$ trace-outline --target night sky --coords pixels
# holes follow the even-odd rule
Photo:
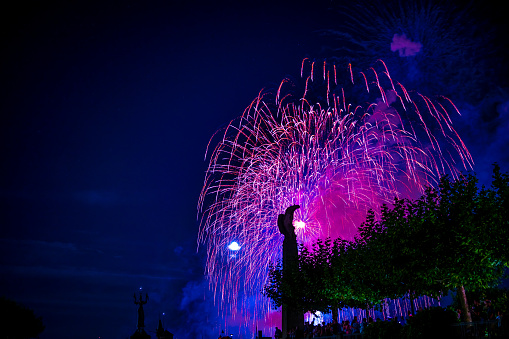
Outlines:
[[[40,338],[126,338],[136,330],[136,309],[132,295],[142,287],[150,299],[145,307],[147,331],[154,331],[160,316],[168,330],[184,338],[189,327],[214,323],[213,306],[204,301],[203,265],[204,253],[197,251],[197,204],[206,168],[204,157],[207,144],[213,133],[241,113],[262,88],[277,86],[285,76],[299,77],[302,58],[332,58],[337,41],[320,33],[324,29],[339,29],[337,3],[327,1],[261,2],[124,1],[97,5],[92,2],[18,2],[16,9],[2,9],[2,33],[0,112],[1,161],[0,166],[0,294],[32,308],[47,326]],[[509,90],[507,84],[507,45],[502,17],[490,17],[498,10],[486,8],[475,18],[483,23],[498,48],[479,46],[485,56],[497,61],[483,74],[472,72],[483,87],[481,97],[470,102],[464,99],[468,94],[445,93],[457,103],[463,115],[455,125],[475,158],[475,170],[484,183],[489,183],[490,163],[498,161],[506,173],[509,169]],[[392,54],[388,40],[387,53]]]

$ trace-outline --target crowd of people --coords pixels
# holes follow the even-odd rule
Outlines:
[[[502,313],[499,309],[498,312],[492,305],[491,300],[486,300],[481,303],[479,300],[474,300],[473,304],[469,308],[471,316],[473,322],[486,321],[492,321],[496,320],[501,323]],[[458,320],[461,320],[461,309],[457,309]]]
[[[315,325],[311,322],[304,325],[303,331],[296,328],[288,331],[288,336],[291,338],[313,338],[333,336],[341,334],[345,335],[356,334],[362,334],[364,330],[370,322],[374,322],[372,318],[366,319],[365,317],[360,323],[356,315],[351,322],[349,320],[345,320],[339,323],[335,320],[327,324],[325,322]],[[279,339],[276,335],[275,339]]]
[[[349,335],[362,334],[367,326],[374,322],[373,317],[363,318],[360,322],[356,315],[351,321],[345,320],[340,323],[334,320],[330,323],[312,324],[314,322],[306,323],[303,329],[294,328],[288,331],[288,338],[312,338],[327,337],[339,335]],[[482,303],[475,299],[470,308],[471,317],[473,322],[493,321],[497,320],[499,328],[501,326],[502,316],[502,312],[498,311],[494,309],[490,300],[487,300]],[[405,317],[396,317],[387,319],[386,321],[394,321],[404,325],[407,323]],[[282,331],[276,327],[275,338],[278,339],[282,338]],[[459,308],[457,311],[458,320],[461,321],[461,311]],[[413,316],[409,311],[408,317]],[[423,309],[420,307],[417,313]],[[381,321],[379,318],[377,322]]]
[[[314,338],[334,336],[342,334],[343,335],[361,335],[369,324],[373,323],[374,321],[372,317],[364,318],[360,321],[358,321],[358,317],[355,315],[351,322],[348,320],[344,320],[340,323],[334,320],[330,323],[323,322],[320,324],[315,325],[311,322],[305,324],[304,329],[300,330],[296,328],[288,331],[288,338]],[[393,317],[386,320],[387,321],[393,321],[398,322],[403,326],[406,322],[404,318]],[[275,338],[278,339],[282,338],[282,332],[276,326]],[[377,318],[375,322],[379,322],[382,320]]]

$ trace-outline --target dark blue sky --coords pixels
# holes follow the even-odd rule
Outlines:
[[[154,330],[159,316],[164,311],[165,326],[173,333],[183,331],[193,317],[180,304],[198,296],[203,270],[202,256],[196,253],[196,207],[206,167],[204,155],[208,140],[216,130],[241,113],[263,87],[277,86],[284,76],[298,77],[303,57],[323,57],[325,40],[316,30],[335,28],[337,12],[330,9],[332,2],[235,2],[229,3],[177,1],[158,2],[126,1],[96,5],[91,2],[69,3],[24,3],[2,14],[2,38],[0,112],[1,163],[0,196],[0,294],[31,307],[43,318],[46,328],[40,338],[126,338],[136,329],[136,309],[131,295],[141,287],[151,296],[146,308],[147,329]],[[492,161],[500,161],[507,172],[508,93],[504,83],[490,92],[497,98],[485,103],[494,115],[483,115],[478,108],[466,103],[465,121],[459,123],[483,174]]]

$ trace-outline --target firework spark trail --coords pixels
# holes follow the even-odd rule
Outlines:
[[[257,300],[256,310],[262,314],[269,309],[269,302],[259,294],[266,282],[269,265],[279,259],[283,238],[277,228],[277,216],[289,206],[296,204],[302,206],[295,214],[296,230],[299,242],[307,244],[319,238],[340,236],[351,239],[370,208],[377,210],[382,203],[390,203],[395,196],[408,197],[421,193],[425,186],[435,184],[440,175],[446,173],[456,175],[455,166],[458,157],[465,168],[471,167],[472,161],[470,154],[454,129],[445,107],[453,105],[449,99],[441,97],[434,101],[418,93],[409,92],[399,83],[395,86],[384,63],[379,72],[373,66],[367,72],[353,72],[350,64],[342,68],[324,63],[323,81],[313,76],[316,61],[303,59],[300,76],[305,84],[300,97],[294,98],[295,90],[285,93],[286,88],[293,85],[287,78],[282,81],[275,96],[262,90],[240,117],[230,122],[221,133],[222,137],[210,154],[210,160],[199,201],[200,228],[198,242],[207,248],[206,273],[221,309],[234,315],[249,308],[247,299],[253,297]],[[226,247],[235,240],[242,248],[234,254]],[[347,100],[356,99],[360,92],[362,102],[347,105]],[[327,74],[334,71],[334,84]],[[449,144],[453,152],[442,152]],[[249,314],[253,320],[257,315]]]

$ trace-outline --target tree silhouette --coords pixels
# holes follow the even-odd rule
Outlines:
[[[26,307],[4,297],[0,297],[0,327],[1,329],[0,338],[19,339],[37,338],[41,332],[42,333],[45,328],[42,321],[42,317],[36,317],[33,310]]]

